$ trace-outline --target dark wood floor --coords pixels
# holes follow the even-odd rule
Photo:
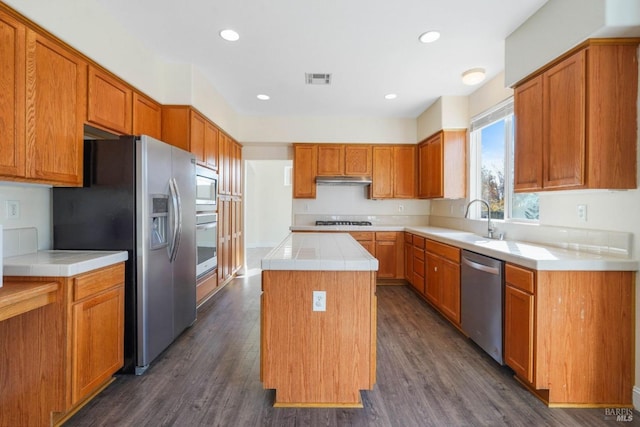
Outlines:
[[[549,409],[516,382],[508,368],[500,366],[454,329],[406,286],[378,286],[378,328],[377,383],[374,390],[361,393],[365,409],[303,409],[273,408],[274,391],[263,389],[259,379],[259,313],[260,277],[255,266],[250,264],[247,277],[236,279],[200,308],[197,322],[165,351],[142,377],[122,375],[101,394],[67,422],[68,426],[382,426],[609,426],[616,422],[606,418],[604,409]],[[640,425],[640,414],[634,413],[634,421],[623,425]]]

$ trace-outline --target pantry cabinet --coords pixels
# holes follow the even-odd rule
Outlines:
[[[427,138],[418,145],[418,198],[464,198],[466,194],[466,130],[443,130]]]
[[[114,132],[121,134],[132,134],[132,127],[133,91],[124,82],[90,64],[88,71],[87,122],[93,125]]]
[[[515,142],[514,187],[518,192],[587,188],[620,189],[636,188],[636,158],[637,132],[635,124],[637,117],[637,100],[638,68],[637,53],[638,39],[594,39],[586,42],[517,85],[514,92]]]
[[[317,174],[318,148],[317,144],[293,144],[294,151],[293,166],[293,198],[316,198],[316,189],[315,178]]]
[[[372,150],[373,154],[372,181],[370,193],[370,197],[374,199],[395,198],[415,198],[416,194],[415,190],[416,186],[416,145],[382,145],[380,146],[374,146]]]
[[[161,105],[149,98],[137,92],[133,92],[133,112],[132,127],[134,135],[148,135],[156,139],[161,140],[162,138],[162,110]]]

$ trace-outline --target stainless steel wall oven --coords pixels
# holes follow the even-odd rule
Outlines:
[[[197,255],[196,276],[200,278],[217,267],[217,214],[214,212],[198,212],[196,215],[196,241]]]

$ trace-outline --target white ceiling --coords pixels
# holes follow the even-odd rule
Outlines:
[[[235,111],[247,115],[301,115],[415,118],[440,96],[465,96],[478,89],[461,84],[461,72],[474,67],[486,68],[488,80],[504,69],[504,39],[547,1],[545,0],[184,0],[96,0],[130,32],[160,56],[170,61],[191,63],[199,68]],[[333,73],[331,86],[305,85],[304,72]],[[431,44],[421,44],[417,37],[427,30],[439,30],[441,39]],[[220,39],[218,32],[230,27],[240,33],[240,40],[232,43]],[[270,101],[260,101],[255,96],[260,93],[271,95]],[[387,93],[397,93],[397,99],[390,101],[383,99]]]

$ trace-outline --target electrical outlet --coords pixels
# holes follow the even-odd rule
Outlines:
[[[577,205],[577,215],[579,220],[583,222],[586,222],[587,220],[587,205],[581,204],[579,205]]]
[[[404,205],[400,204],[398,206],[398,211],[399,213],[403,213],[404,211]]]
[[[6,202],[6,213],[5,215],[6,219],[19,219],[20,215],[20,202],[15,200],[9,200],[7,201]]]
[[[313,291],[313,311],[319,311],[323,312],[326,311],[326,291]]]

